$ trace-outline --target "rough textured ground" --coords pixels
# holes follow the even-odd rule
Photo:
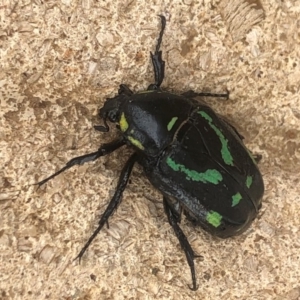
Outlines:
[[[82,0],[22,0],[18,1],[2,0],[0,4],[0,162],[0,299],[274,299],[300,299],[300,198],[299,194],[300,150],[300,107],[299,90],[300,68],[300,1],[282,1],[264,0],[256,6],[249,6],[250,1],[169,0],[148,2],[133,0],[100,1]],[[97,161],[68,171],[38,190],[33,184],[59,168],[72,157],[94,151],[101,143],[109,141],[112,136],[94,131],[92,126],[97,123],[97,110],[106,98],[115,95],[120,83],[126,83],[135,91],[144,90],[153,79],[149,50],[153,51],[159,28],[158,14],[164,14],[168,21],[162,48],[166,66],[166,77],[162,88],[178,92],[188,90],[222,92],[230,90],[230,101],[211,101],[211,106],[231,119],[244,136],[247,146],[254,152],[264,156],[259,166],[264,176],[266,190],[260,215],[245,234],[225,241],[214,238],[183,220],[182,226],[196,252],[203,256],[203,260],[196,260],[197,279],[200,286],[197,292],[190,291],[186,285],[191,283],[190,272],[183,253],[164,215],[160,196],[142,176],[142,170],[136,166],[122,203],[110,221],[110,229],[104,229],[89,249],[80,265],[73,260],[95,227],[98,219],[112,195],[121,167],[130,153],[125,149]]]

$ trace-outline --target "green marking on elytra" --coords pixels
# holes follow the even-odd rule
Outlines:
[[[180,164],[178,164],[173,160],[169,157],[168,157],[166,161],[166,162],[170,168],[171,168],[175,171],[179,171],[184,173],[185,175],[186,173],[186,179],[189,180],[196,181],[204,183],[208,183],[217,184],[221,181],[222,181],[222,174],[218,171],[214,169],[207,169],[205,172],[201,173],[194,170],[187,169],[184,165]]]
[[[168,122],[167,128],[169,132],[171,130],[178,119],[178,117],[173,117],[169,123]]]
[[[222,216],[218,213],[214,211],[210,210],[212,211],[209,211],[206,217],[206,221],[210,224],[215,227],[219,227],[221,224]]]
[[[251,188],[250,187],[252,184],[253,180],[252,176],[247,176],[246,183],[247,188]]]
[[[239,205],[239,203],[242,198],[241,194],[239,193],[236,194],[232,196],[232,207],[236,206],[238,203]]]
[[[224,161],[227,165],[229,165],[233,166],[233,158],[230,152],[228,145],[228,141],[220,130],[213,124],[213,120],[206,112],[202,111],[198,111],[198,115],[199,114],[206,120],[207,120],[210,126],[215,132],[219,138],[221,142],[222,147],[221,150],[221,154]]]

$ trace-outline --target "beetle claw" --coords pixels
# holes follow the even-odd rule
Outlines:
[[[189,289],[193,291],[194,291],[198,290],[199,286],[200,285],[196,285],[196,283],[193,283],[192,287],[191,285],[188,285]]]

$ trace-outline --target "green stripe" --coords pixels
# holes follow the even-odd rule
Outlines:
[[[219,129],[213,124],[213,120],[206,112],[202,111],[198,111],[198,115],[199,113],[204,119],[208,121],[209,125],[215,132],[219,138],[222,146],[221,150],[221,154],[224,162],[228,165],[234,166],[233,165],[233,158],[230,152],[228,145],[228,141],[223,134],[220,129]]]
[[[218,171],[214,169],[209,169],[202,173],[198,172],[194,170],[187,169],[184,165],[178,164],[173,160],[169,157],[168,157],[166,161],[167,165],[172,169],[175,171],[179,171],[186,174],[186,179],[189,180],[201,182],[206,183],[218,184],[223,178],[222,179],[222,174]]]

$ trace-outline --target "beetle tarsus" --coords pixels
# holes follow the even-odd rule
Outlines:
[[[106,144],[103,144],[98,150],[98,151],[80,156],[74,158],[67,162],[65,166],[58,171],[41,181],[35,184],[36,185],[41,186],[47,182],[65,171],[70,168],[76,165],[81,165],[87,162],[93,161],[97,159],[102,156],[109,154],[124,145],[125,145],[125,140],[124,142],[123,138],[118,139]]]
[[[98,227],[90,237],[84,246],[74,260],[79,259],[79,262],[86,251],[92,242],[101,230],[105,224],[108,226],[108,220],[120,203],[122,199],[122,194],[126,187],[133,167],[135,162],[137,161],[137,153],[135,153],[131,155],[131,156],[127,161],[121,172],[117,186],[114,195],[110,201],[105,211],[101,217]]]
[[[166,18],[162,15],[160,15],[161,21],[161,30],[158,39],[155,52],[154,55],[151,51],[150,53],[153,66],[155,79],[155,83],[149,85],[148,90],[158,90],[163,81],[164,77],[165,63],[162,59],[162,51],[159,50],[161,45],[162,39],[164,32],[166,24]]]
[[[158,53],[160,48],[163,36],[164,31],[166,26],[166,20],[165,16],[161,15],[158,16],[161,18],[161,31],[160,31],[158,40],[155,53]]]
[[[198,287],[196,283],[196,278],[194,260],[195,257],[199,257],[194,252],[190,244],[185,235],[179,226],[177,222],[178,218],[174,213],[168,202],[167,197],[164,196],[163,199],[164,210],[167,215],[169,223],[173,229],[179,241],[182,248],[185,253],[191,272],[192,280],[192,286],[189,286],[190,289],[194,291],[198,289]]]

